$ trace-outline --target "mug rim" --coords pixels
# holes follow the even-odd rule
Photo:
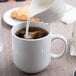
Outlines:
[[[41,22],[34,22],[30,21],[33,23],[42,23],[46,24],[46,27],[47,25],[50,30],[48,33],[49,34],[41,38],[35,39],[26,39],[17,37],[15,34],[18,30],[14,33],[15,32],[13,32],[16,27],[21,26],[21,24],[25,24],[27,21],[24,22],[19,24],[18,24],[12,28],[11,32],[13,37],[14,37],[19,40],[26,41],[37,41],[45,39],[51,35],[51,29],[47,23]],[[45,28],[45,30],[46,30],[46,29]]]

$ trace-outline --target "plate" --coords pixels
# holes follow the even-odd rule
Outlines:
[[[13,8],[5,12],[3,16],[3,20],[9,25],[11,26],[15,26],[19,24],[19,23],[26,22],[24,21],[20,21],[12,18],[11,15],[11,13],[15,10],[20,8],[18,7],[14,8]]]

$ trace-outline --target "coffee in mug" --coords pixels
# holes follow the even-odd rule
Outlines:
[[[46,30],[45,30],[39,27],[29,27],[29,33],[30,37],[28,38],[32,39],[36,39],[44,37],[49,34],[48,33]],[[21,29],[16,32],[16,36],[20,37],[21,38],[26,38],[24,37],[26,29],[27,28],[23,28]]]

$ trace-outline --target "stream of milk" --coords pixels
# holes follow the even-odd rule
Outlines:
[[[29,18],[27,22],[26,29],[24,37],[26,38],[30,38],[29,33],[29,27],[31,19],[32,18],[36,15],[39,14],[44,11],[47,10],[48,6],[49,8],[50,6],[53,2],[55,0],[32,0],[30,8],[30,13]]]

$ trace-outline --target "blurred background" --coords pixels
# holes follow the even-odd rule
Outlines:
[[[0,2],[8,2],[19,1],[32,1],[30,0],[0,0]]]

